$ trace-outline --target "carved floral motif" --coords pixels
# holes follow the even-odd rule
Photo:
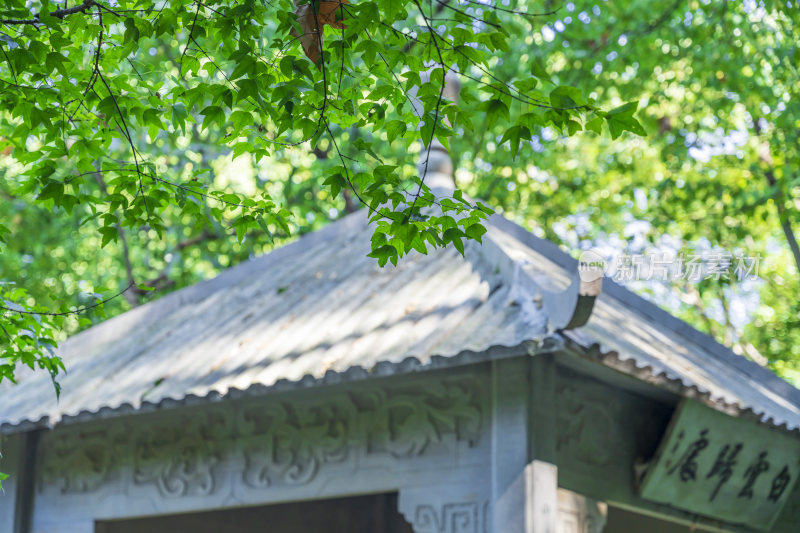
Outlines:
[[[86,432],[71,431],[63,433],[60,438],[51,440],[43,447],[46,460],[43,467],[43,483],[54,483],[62,493],[80,493],[93,491],[97,489],[108,480],[114,457],[113,436],[105,431]]]
[[[241,414],[241,427],[243,435],[240,440],[246,461],[242,479],[251,487],[265,487],[271,485],[277,477],[287,484],[302,484],[310,482],[316,474],[321,464],[342,461],[348,456],[348,438],[355,415],[353,406],[339,398],[328,404],[309,406],[298,406],[286,403],[274,403],[245,409]]]
[[[157,425],[135,431],[133,441],[133,481],[135,485],[155,484],[163,496],[207,495],[212,493],[215,487],[214,467],[221,461],[221,454],[217,444],[231,433],[226,411],[215,410],[191,417],[185,417],[168,426]]]
[[[427,388],[420,392],[402,391],[391,393],[378,389],[367,395],[362,395],[362,401],[370,406],[368,449],[372,452],[383,450],[396,457],[406,457],[422,455],[432,444],[442,443],[449,435],[474,447],[480,436],[482,425],[482,413],[473,381],[448,381],[436,388]]]
[[[215,482],[213,469],[219,462],[219,456],[211,449],[206,441],[197,435],[179,435],[177,431],[166,431],[162,427],[157,431],[149,431],[141,436],[135,447],[133,480],[136,485],[155,483],[164,496],[184,496],[188,494],[207,495],[214,490]]]

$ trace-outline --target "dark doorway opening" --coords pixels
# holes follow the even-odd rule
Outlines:
[[[95,527],[95,533],[277,533],[414,533],[397,509],[397,493],[372,495],[219,510],[108,521],[97,521]]]

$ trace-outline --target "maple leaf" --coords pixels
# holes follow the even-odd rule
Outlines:
[[[322,33],[326,24],[336,29],[341,29],[345,27],[341,21],[336,19],[336,15],[342,4],[347,4],[346,0],[327,1],[321,0],[312,0],[311,3],[296,5],[295,12],[302,34],[293,29],[292,34],[299,38],[305,54],[313,63],[317,64],[321,56],[321,50],[323,39]]]

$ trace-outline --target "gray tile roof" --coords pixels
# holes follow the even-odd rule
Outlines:
[[[229,397],[469,363],[524,350],[531,351],[549,342],[568,342],[601,362],[642,379],[697,396],[724,410],[753,413],[761,420],[794,429],[800,427],[800,392],[768,371],[728,351],[692,328],[608,280],[587,326],[564,334],[548,332],[546,311],[536,304],[535,286],[566,287],[577,263],[556,247],[499,216],[492,217],[483,247],[471,244],[464,259],[451,249],[406,257],[395,267],[378,268],[367,256],[370,231],[364,213],[355,213],[291,244],[227,270],[215,278],[174,293],[105,322],[67,340],[59,349],[69,371],[61,380],[63,391],[58,403],[46,373],[21,373],[18,386],[0,385],[0,432],[22,431],[26,428],[196,403]]]

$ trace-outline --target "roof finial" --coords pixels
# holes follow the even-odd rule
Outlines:
[[[438,196],[444,193],[450,193],[455,189],[454,172],[453,162],[447,150],[438,139],[434,138],[428,151],[426,143],[428,139],[423,139],[423,145],[420,155],[420,159],[417,166],[420,176],[425,175],[425,182]],[[460,90],[460,81],[456,72],[447,69],[444,78],[444,85],[443,98],[455,103],[458,99]],[[422,111],[422,104],[416,97],[416,87],[409,94],[414,109],[421,115]],[[441,67],[435,63],[431,68],[421,75],[422,84],[428,82],[433,71]],[[447,118],[441,118],[447,123]]]

